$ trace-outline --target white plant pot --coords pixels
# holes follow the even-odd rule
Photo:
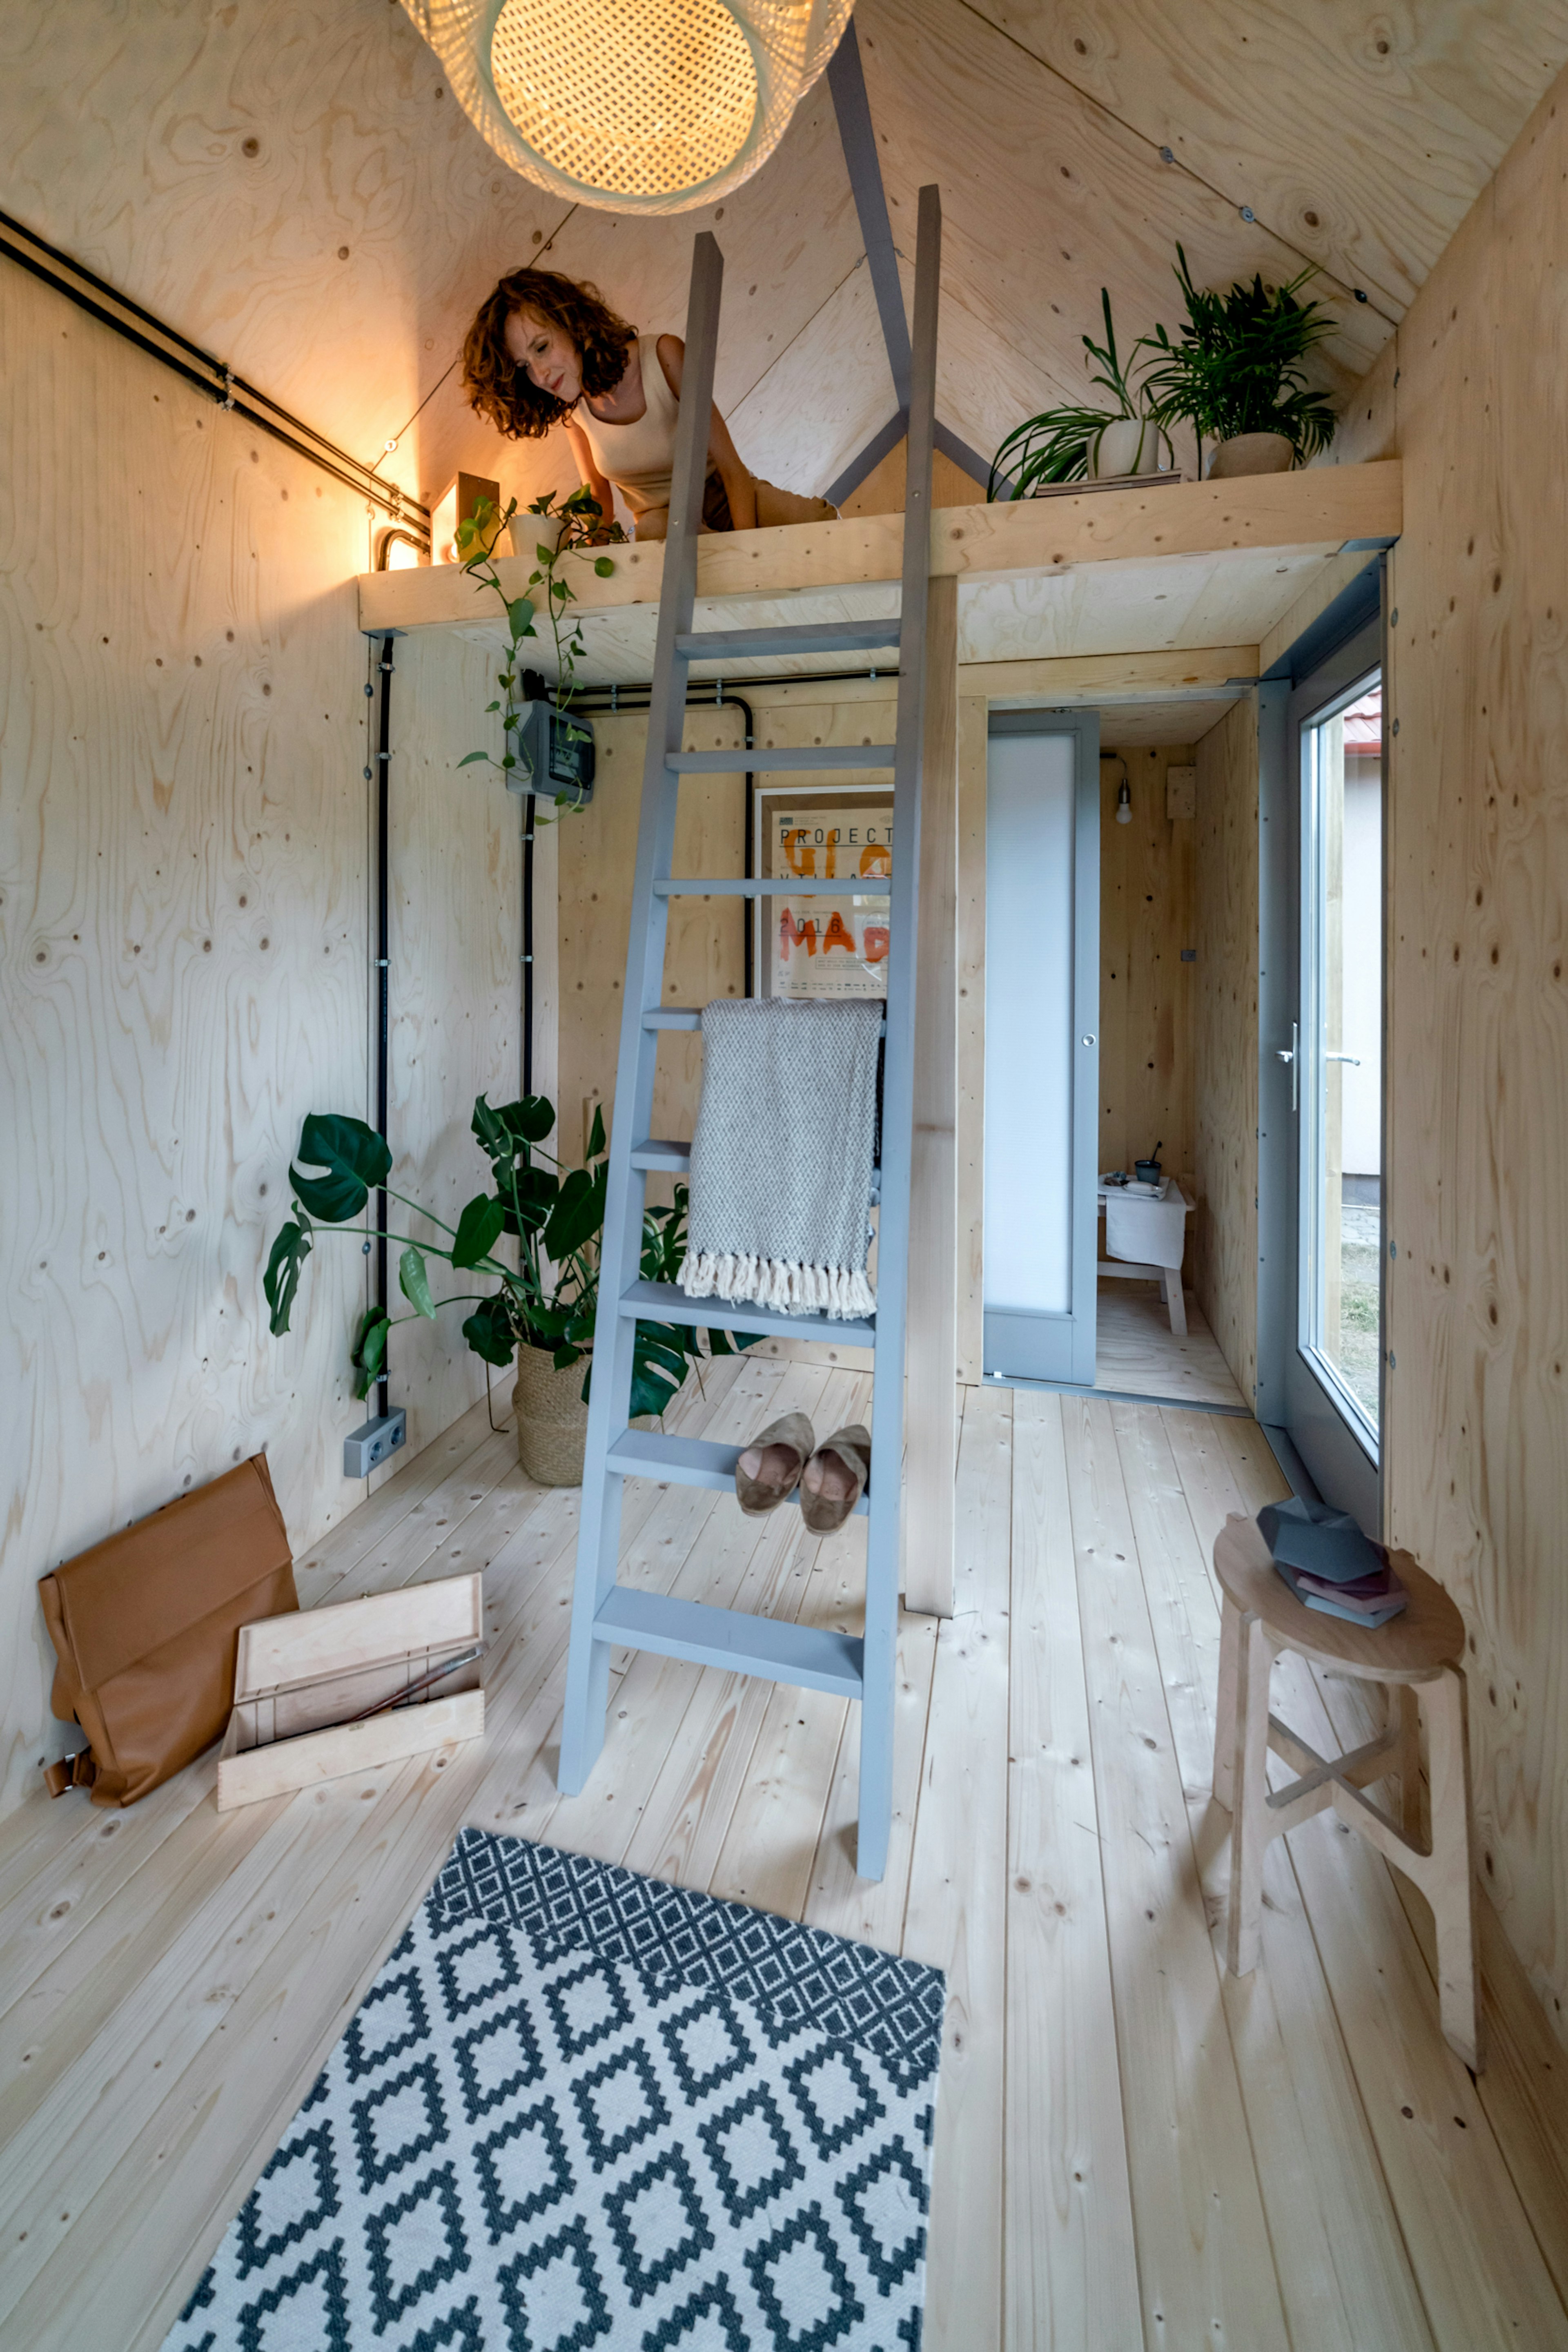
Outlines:
[[[1239,436],[1218,444],[1213,452],[1207,470],[1210,479],[1279,473],[1293,469],[1294,449],[1289,437],[1281,434],[1264,432]]]
[[[1091,457],[1091,478],[1104,478],[1153,474],[1160,470],[1161,437],[1158,426],[1147,419],[1129,418],[1113,421],[1104,428]]]
[[[561,537],[567,527],[568,519],[564,515],[546,516],[520,513],[514,517],[509,528],[513,554],[533,564],[537,562],[537,549],[542,545],[553,551],[559,550]]]

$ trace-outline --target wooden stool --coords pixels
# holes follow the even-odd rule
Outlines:
[[[1228,1958],[1232,1974],[1250,1974],[1260,1954],[1264,1853],[1269,1841],[1329,1807],[1415,1882],[1430,1904],[1436,1923],[1441,2026],[1446,2039],[1474,2073],[1481,2068],[1475,1909],[1472,1895],[1463,1622],[1448,1594],[1403,1551],[1393,1554],[1396,1570],[1409,1596],[1406,1611],[1379,1629],[1366,1628],[1305,1608],[1279,1575],[1255,1521],[1232,1514],[1216,1541],[1214,1562],[1224,1597],[1214,1777],[1214,1797],[1233,1814]],[[1377,1737],[1347,1755],[1323,1759],[1269,1711],[1270,1674],[1274,1656],[1289,1649],[1336,1675],[1387,1685],[1388,1726]],[[1422,1843],[1417,1688],[1423,1690],[1428,1740],[1430,1838]],[[1364,1786],[1395,1773],[1400,1780],[1400,1814],[1396,1823],[1362,1793]],[[1270,1793],[1266,1776],[1270,1748],[1301,1775],[1288,1787]]]

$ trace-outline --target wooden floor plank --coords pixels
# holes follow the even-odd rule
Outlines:
[[[1568,2302],[1568,2063],[1482,1885],[1478,1885],[1482,1996],[1488,2042],[1488,2063],[1476,2086],[1560,2296]],[[1239,1507],[1252,1513],[1287,1490],[1276,1461],[1245,1424],[1218,1432],[1220,1448],[1236,1481]],[[1362,1687],[1316,1675],[1318,1692],[1342,1746],[1354,1745],[1374,1728]],[[1436,1951],[1429,1908],[1412,1881],[1394,1872],[1392,1881],[1436,1986]]]
[[[894,1712],[893,1816],[887,1866],[880,1882],[860,1878],[855,1866],[859,1801],[859,1720],[852,1708],[841,1735],[803,1915],[809,1924],[894,1953],[902,1948],[937,1635],[941,1620],[902,1611],[899,1624]]]
[[[477,1404],[324,1535],[295,1559],[295,1573],[302,1606],[316,1605],[335,1581],[350,1574],[438,1491],[480,1471],[487,1486],[491,1464],[516,1462],[516,1437],[497,1439],[483,1404]]]
[[[1568,2346],[1568,2317],[1474,2081],[1440,2036],[1435,1988],[1386,1864],[1365,1843],[1326,1813],[1291,1833],[1285,1841],[1433,2338],[1442,2352],[1528,2342],[1546,2348]],[[1218,1503],[1253,1512],[1284,1483],[1260,1430],[1216,1421],[1212,1446],[1194,1476],[1209,1526]],[[1285,1655],[1275,1668],[1276,1709],[1322,1753],[1364,1736],[1365,1698],[1344,1683],[1319,1683],[1301,1660]],[[1172,1428],[1173,1445],[1195,1443]]]
[[[390,1767],[236,1816],[235,1864],[210,1880],[207,1894],[152,1964],[125,1983],[107,2014],[67,2015],[50,2053],[59,2070],[47,2107],[8,2134],[0,2158],[0,2204],[26,2220],[27,2252],[11,2251],[0,2285],[0,2317],[48,2259],[64,2224],[59,2218],[108,2184],[139,2132],[159,2075],[171,2087],[193,2065],[227,2063],[210,2045],[227,2032],[228,2013],[271,1955],[288,1941],[323,1885],[335,1880],[365,1834],[365,1808],[407,1780],[404,1768]],[[558,1497],[552,1530],[539,1542],[540,1515],[529,1514],[516,1577],[499,1577],[486,1604],[501,1665],[533,1625],[528,1605],[570,1544],[576,1510]],[[452,1767],[453,1794],[484,1771],[485,1746],[465,1743],[431,1759],[430,1786]]]
[[[904,1937],[905,1955],[945,1969],[947,1993],[934,2158],[925,2341],[928,2352],[971,2352],[1003,2339],[1003,2275],[1008,1629],[1011,1469],[1011,1397],[1005,1390],[968,1388],[966,1397],[958,1464],[954,1615],[939,1622]]]
[[[1431,2336],[1289,1856],[1280,1842],[1265,1856],[1264,1962],[1248,1979],[1229,1976],[1224,1953],[1230,1818],[1211,1794],[1220,1616],[1166,1432],[1176,1415],[1119,1404],[1113,1418],[1211,1931],[1211,1945],[1246,2109],[1291,2342],[1322,2352],[1359,2352],[1371,2342],[1382,2352],[1431,2352]]]
[[[60,2304],[83,2310],[79,2341],[111,2347],[128,2339],[120,2314],[154,2309],[165,2327],[255,2175],[256,2110],[265,2107],[272,2138],[287,2119],[433,1874],[483,1780],[532,1719],[559,1714],[569,1615],[559,1600],[570,1586],[576,1497],[561,1496],[550,1528],[532,1520],[517,1549],[521,1558],[497,1573],[497,1587],[515,1566],[516,1588],[499,1605],[507,1628],[503,1661],[513,1669],[497,1682],[488,1738],[313,1792],[294,1801],[316,1817],[343,1816],[347,1843],[298,1832],[278,1858],[280,1918],[288,1932],[270,1937],[260,1963],[236,1981],[232,1969],[221,1977],[225,2008],[182,2070],[159,2069],[169,2087],[108,2173],[92,2204],[97,2238],[91,2276],[73,2283],[57,2260],[44,2266],[10,2318],[19,2342],[42,2346]],[[160,2242],[144,2248],[137,2223],[149,2179],[157,2181]],[[31,2191],[22,2211],[48,2230],[52,2182]],[[59,2151],[65,2189],[80,2178],[81,2146]],[[330,1845],[334,1866],[318,1869],[324,1845]],[[151,2324],[137,2340],[157,2344]],[[174,2231],[181,2260],[170,2261]]]
[[[1105,2056],[1117,2046],[1060,1398],[1020,1391],[1014,1396],[1010,1628],[1010,1696],[1007,1932],[1007,2089],[1005,2154],[1006,2345],[1009,2352],[1087,2352],[1142,2343],[1137,2264],[1120,2079]]]
[[[209,1793],[210,1773],[199,1764],[124,1811],[92,1809],[84,1796],[68,1796],[53,1803],[44,1795],[18,1810],[0,1830],[0,2000],[14,1999],[31,1979],[24,1956],[8,1940],[19,1905],[26,1906],[50,1956],[79,1930],[89,1912],[110,1898],[156,1847]],[[354,1590],[380,1591],[412,1575],[443,1539],[437,1522],[462,1517],[455,1499],[462,1488],[480,1488],[467,1507],[481,1501],[511,1462],[514,1483],[523,1484],[507,1441],[488,1454],[469,1414],[456,1428],[468,1431],[468,1442],[436,1440],[408,1465],[405,1496],[396,1482],[382,1489],[294,1566],[302,1607],[317,1605],[352,1564],[360,1569]],[[391,1541],[401,1522],[416,1519],[422,1539],[406,1548]],[[364,1540],[350,1531],[363,1514],[374,1519]],[[475,1473],[476,1452],[486,1454],[483,1479]]]
[[[627,1651],[608,1706],[605,1744],[582,1791],[570,1798],[554,1790],[554,1756],[533,1773],[516,1832],[620,1862],[637,1830],[669,1745],[695,1699],[702,1671],[685,1662]],[[731,1604],[762,1528],[708,1490],[628,1481],[618,1580],[692,1599],[714,1598],[712,1580],[720,1579]],[[747,1358],[740,1367],[726,1367],[722,1384],[708,1376],[713,1393],[702,1414],[703,1432],[715,1442],[736,1444],[780,1413],[814,1403],[827,1379],[826,1371]],[[652,1490],[658,1497],[640,1533],[630,1532],[625,1514]]]
[[[1227,1509],[1253,1510],[1284,1484],[1254,1423],[993,1389],[968,1392],[960,1462],[958,1615],[901,1621],[893,1852],[880,1886],[853,1876],[859,1723],[844,1704],[630,1653],[617,1656],[605,1757],[584,1795],[563,1807],[554,1790],[578,1496],[531,1488],[479,1409],[391,1480],[299,1564],[306,1597],[488,1566],[487,1739],[237,1816],[214,1815],[209,1758],[127,1813],[94,1814],[68,1799],[0,1832],[1,2095],[21,2125],[0,2157],[0,2334],[34,2352],[152,2352],[464,1820],[614,1854],[659,1876],[722,1888],[945,1967],[950,1991],[936,2123],[926,2352],[1221,2347],[1313,2352],[1568,2345],[1552,2273],[1568,2266],[1558,2049],[1487,1911],[1488,1998],[1511,2021],[1478,2088],[1439,2040],[1421,1906],[1361,1843],[1316,1821],[1274,1850],[1258,1976],[1223,1980],[1209,1932],[1224,1896],[1224,1825],[1207,1806],[1216,1610],[1209,1553]],[[623,1501],[623,1576],[647,1586],[852,1628],[863,1601],[863,1530],[818,1542],[791,1508],[752,1523],[721,1497],[632,1480]],[[799,1401],[823,1427],[857,1411],[864,1385],[852,1369],[752,1357],[712,1365],[673,1407],[669,1426],[737,1437]],[[1281,1709],[1324,1746],[1360,1719],[1347,1686],[1297,1683],[1282,1666]]]
[[[1285,2352],[1290,2341],[1216,1969],[1109,1406],[1096,1400],[1063,1398],[1062,1407],[1123,2084],[1136,2107],[1127,2131],[1145,2335],[1148,2344],[1236,2343],[1253,2352]]]
[[[1186,1333],[1172,1332],[1167,1307],[1161,1302],[1155,1283],[1142,1284],[1117,1277],[1101,1277],[1098,1291],[1094,1387],[1102,1391],[1177,1400],[1189,1404],[1218,1404],[1240,1409],[1246,1402],[1192,1293],[1186,1296]]]

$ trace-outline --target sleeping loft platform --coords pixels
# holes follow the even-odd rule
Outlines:
[[[1401,464],[1395,460],[1214,482],[1160,481],[1018,502],[938,509],[932,517],[932,576],[957,579],[957,655],[965,688],[1003,708],[1139,701],[1182,709],[1176,740],[1195,740],[1266,667],[1269,644],[1286,645],[1351,575],[1401,532]],[[904,517],[896,513],[706,537],[699,547],[697,634],[896,620]],[[584,687],[642,684],[651,677],[665,547],[652,542],[611,550],[615,571],[601,579],[588,555],[562,559],[587,648],[577,673]],[[501,642],[495,596],[455,565],[365,574],[359,583],[361,627],[368,633],[447,629]],[[852,651],[736,653],[721,646],[692,659],[692,681],[895,668],[897,649],[868,646]],[[533,564],[510,557],[497,567],[509,595],[522,592]],[[548,673],[547,639],[535,656]]]

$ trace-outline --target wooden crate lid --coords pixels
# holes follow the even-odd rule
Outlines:
[[[239,1631],[235,1688],[235,1705],[304,1683],[367,1667],[392,1664],[410,1654],[444,1651],[480,1642],[483,1637],[482,1575],[474,1573],[251,1623]]]

